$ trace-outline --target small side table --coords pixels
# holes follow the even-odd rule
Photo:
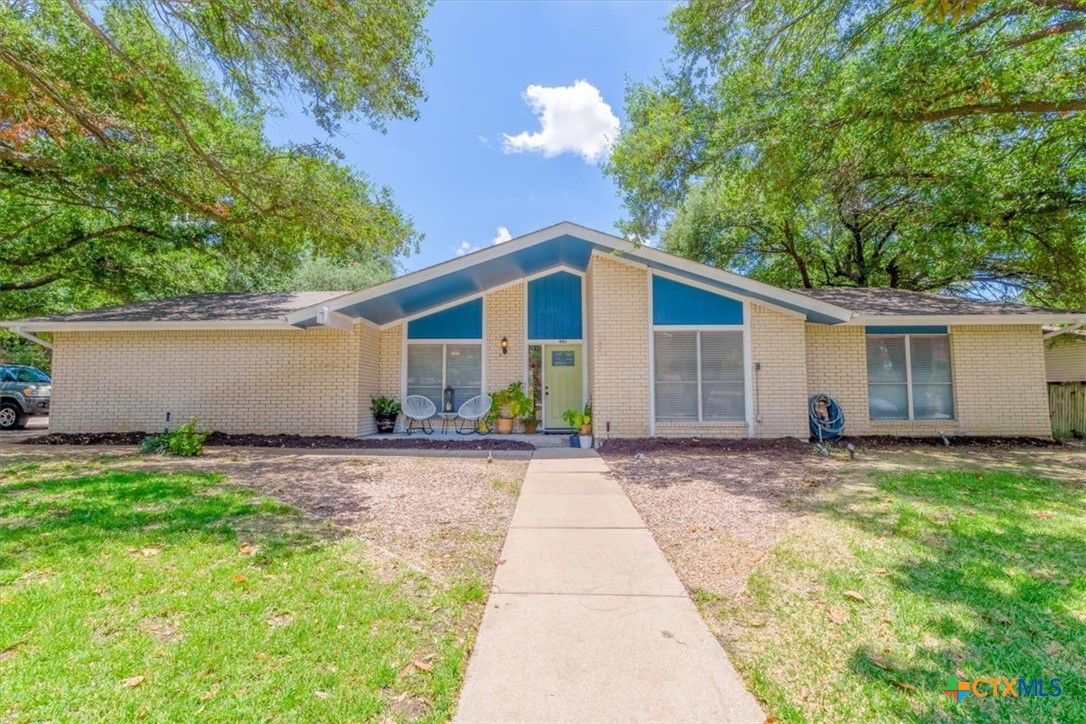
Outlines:
[[[454,422],[458,415],[456,412],[441,412],[437,415],[441,418],[442,424],[442,434],[448,434],[449,426]]]

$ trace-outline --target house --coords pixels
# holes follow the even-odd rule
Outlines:
[[[22,333],[52,332],[54,345],[52,430],[63,432],[159,430],[197,415],[207,427],[230,432],[361,435],[375,432],[369,406],[372,395],[426,395],[441,409],[447,388],[458,405],[470,397],[524,379],[535,392],[543,429],[563,429],[561,411],[592,401],[596,437],[692,436],[709,437],[808,437],[807,400],[812,393],[827,393],[839,400],[847,419],[847,435],[1050,435],[1042,325],[1079,321],[1085,314],[886,289],[787,290],[688,260],[611,235],[566,222],[359,291],[298,293],[200,295],[2,323]]]
[[[1046,378],[1050,384],[1071,383],[1079,383],[1086,384],[1086,330],[1068,330],[1049,327],[1045,329],[1047,341],[1045,354]]]

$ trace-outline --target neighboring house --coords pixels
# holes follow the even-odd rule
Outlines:
[[[1046,377],[1048,382],[1049,404],[1053,435],[1057,437],[1086,436],[1086,330],[1045,327],[1047,341],[1045,353]]]
[[[1058,332],[1058,336],[1053,336],[1046,346],[1045,354],[1046,378],[1049,383],[1086,383],[1086,330],[1063,331],[1048,327],[1046,331],[1050,336]]]
[[[53,332],[53,431],[161,430],[197,415],[207,427],[232,432],[356,435],[375,432],[369,406],[372,395],[427,395],[441,408],[443,390],[452,387],[458,405],[473,395],[523,380],[538,391],[543,428],[561,429],[561,411],[592,401],[596,437],[690,436],[807,438],[807,398],[812,393],[830,393],[847,415],[847,435],[1049,435],[1042,325],[1079,321],[1084,314],[886,289],[785,290],[567,222],[356,292],[201,295],[3,323],[24,333]]]

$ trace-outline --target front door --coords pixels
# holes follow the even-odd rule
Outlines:
[[[582,410],[583,405],[582,344],[550,344],[543,346],[544,424],[545,429],[567,428],[568,424],[562,419],[562,413],[568,409]]]

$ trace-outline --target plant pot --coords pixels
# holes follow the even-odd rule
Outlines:
[[[570,444],[570,448],[579,448],[580,446],[579,439],[579,435],[574,434],[569,436]]]
[[[538,424],[538,420],[526,420],[522,422],[524,429],[524,433],[530,435],[537,433]]]
[[[583,434],[579,436],[579,447],[583,449],[588,449],[592,447],[593,439],[592,435],[585,435]]]
[[[513,424],[513,418],[498,418],[496,422],[496,429],[499,434],[509,434],[512,432]]]
[[[588,435],[586,436],[591,436],[592,432],[592,424],[584,424],[580,429],[580,434],[583,436]]]
[[[376,414],[374,415],[376,422],[377,432],[381,434],[388,434],[394,432],[397,419],[397,414],[383,413],[385,414]]]

